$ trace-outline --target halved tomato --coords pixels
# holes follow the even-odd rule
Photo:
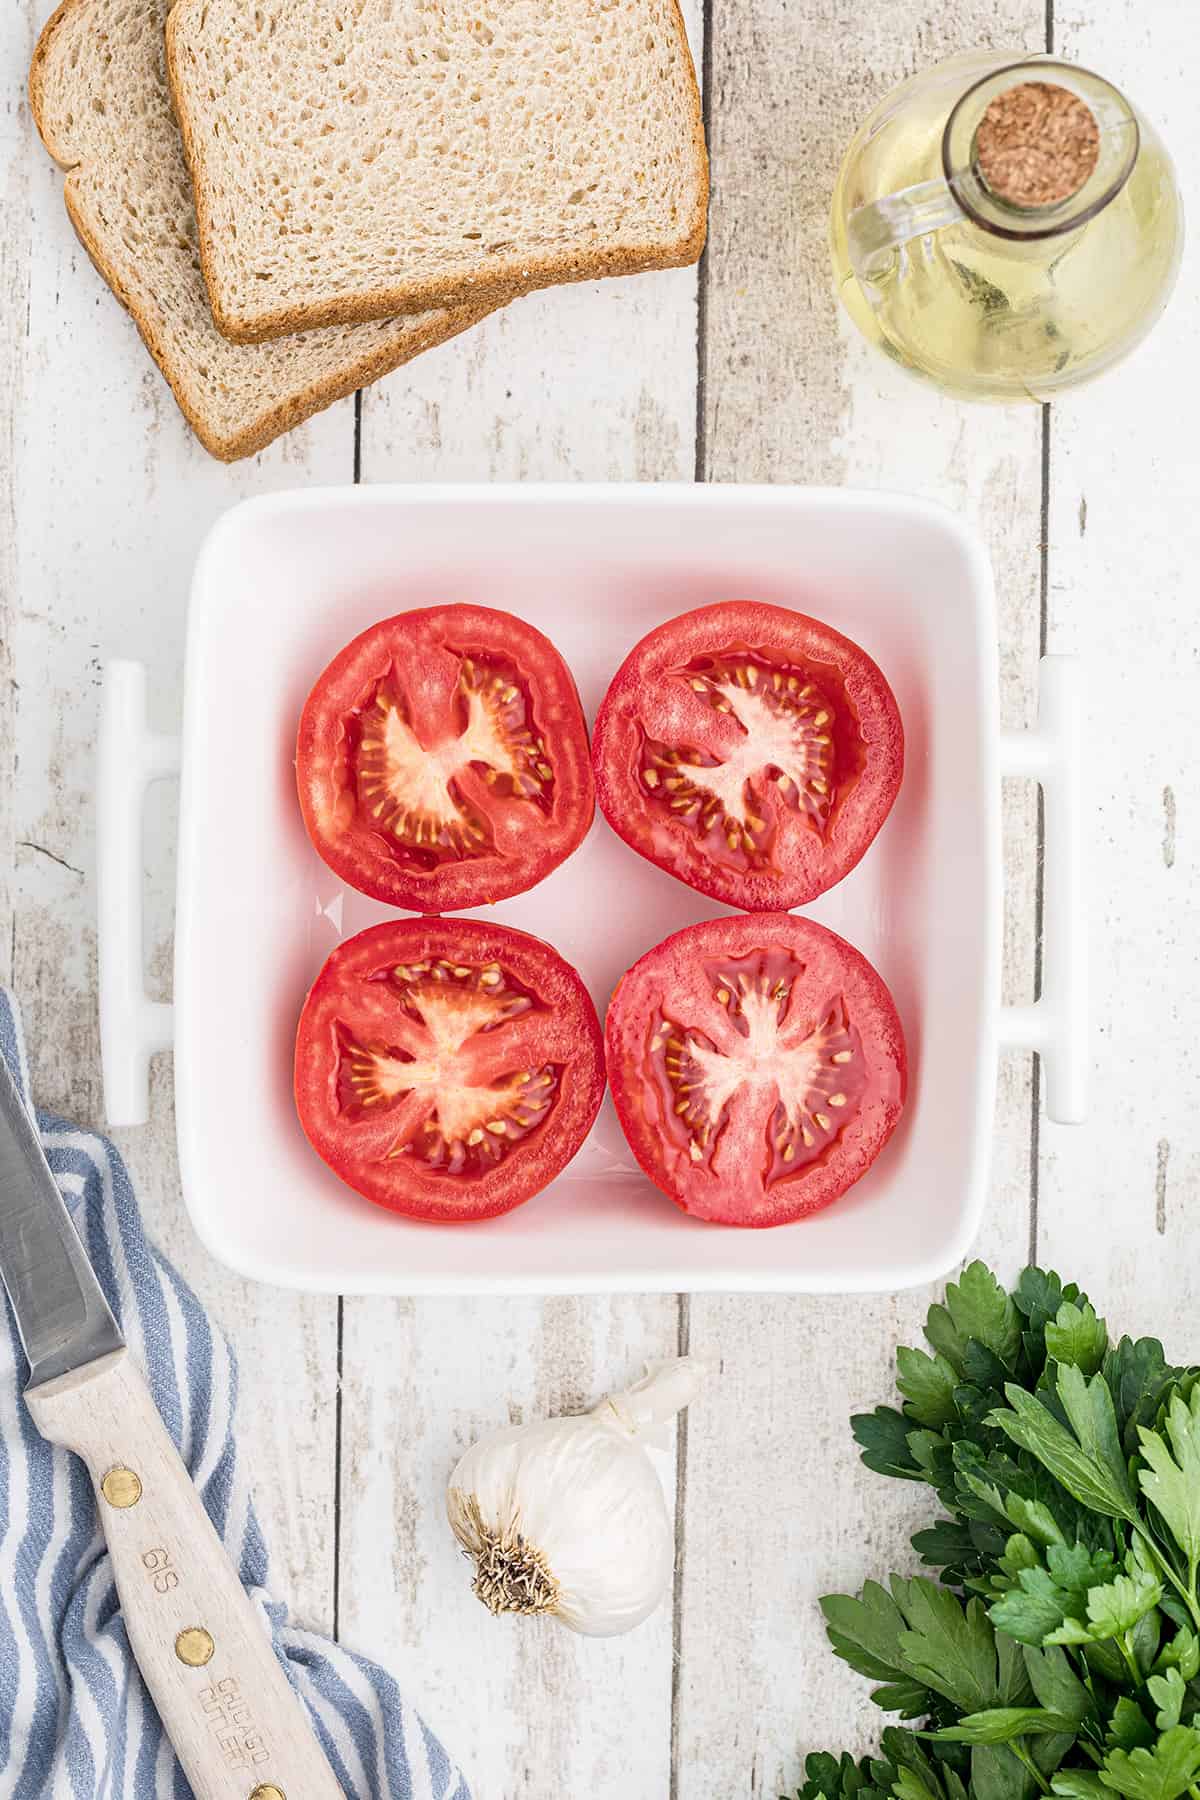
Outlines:
[[[864,854],[892,806],[903,772],[903,731],[895,699],[879,668],[861,648],[827,625],[790,609],[748,601],[711,605],[680,616],[649,633],[631,652],[610,685],[596,721],[593,749],[598,799],[609,824],[633,849],[705,894],[747,910],[787,909],[809,901],[846,875]]]
[[[470,1222],[506,1212],[544,1188],[575,1154],[596,1116],[605,1086],[602,1040],[595,1009],[579,975],[550,946],[525,933],[470,919],[405,919],[370,928],[341,944],[326,961],[304,1004],[296,1043],[295,1092],[301,1124],[316,1152],[344,1182],[378,1204],[415,1218]]]
[[[787,1223],[827,1206],[865,1173],[893,1131],[902,1110],[906,1086],[906,1055],[901,1023],[885,984],[860,952],[814,921],[782,914],[722,917],[688,927],[644,955],[619,982],[607,1013],[606,1042],[609,1078],[620,1122],[638,1162],[654,1183],[693,1216],[724,1224],[761,1227]]]
[[[595,806],[586,727],[573,679],[557,650],[538,630],[508,613],[477,606],[451,605],[411,611],[378,623],[350,643],[321,674],[301,715],[296,761],[299,796],[306,826],[315,848],[335,872],[363,893],[405,908],[427,912],[462,910],[510,896],[533,886],[578,846],[590,826]]]

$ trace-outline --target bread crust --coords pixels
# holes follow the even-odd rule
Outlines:
[[[699,172],[695,211],[678,242],[576,254],[567,252],[506,264],[484,275],[467,274],[452,280],[401,280],[370,293],[282,306],[247,320],[227,310],[217,288],[213,248],[216,240],[196,135],[179,69],[181,38],[190,13],[203,8],[208,0],[173,0],[166,22],[166,63],[168,79],[194,191],[201,264],[217,329],[233,342],[247,344],[264,342],[323,326],[359,324],[444,306],[473,305],[488,310],[520,295],[551,286],[690,265],[699,260],[706,242],[710,178],[701,99],[679,0],[670,0],[671,16],[689,82],[692,148]]]
[[[77,4],[81,4],[84,0],[62,0],[43,28],[37,41],[31,62],[28,86],[28,92],[32,116],[45,148],[60,167],[70,167],[69,153],[54,144],[46,116],[45,95],[46,65],[54,39]]]
[[[55,138],[49,119],[46,89],[48,64],[56,35],[77,9],[84,13],[94,0],[62,0],[39,36],[31,64],[28,89],[32,116],[48,152],[65,171],[64,202],[76,234],[94,266],[134,322],[147,349],[168,384],[186,420],[205,450],[219,461],[231,462],[252,456],[313,415],[477,323],[495,307],[483,304],[458,306],[434,316],[426,328],[411,330],[401,343],[382,343],[284,400],[264,408],[240,432],[222,433],[193,402],[184,371],[153,322],[139,305],[100,236],[92,231],[78,194],[87,162],[76,160],[68,146]]]
[[[205,450],[217,460],[229,463],[253,456],[304,421],[479,322],[492,308],[448,308],[437,316],[445,321],[444,327],[431,326],[406,338],[398,353],[396,346],[384,346],[349,363],[337,373],[260,412],[242,431],[223,435],[192,402],[188,389],[175,368],[169,348],[130,294],[118,269],[107,257],[79,214],[70,171],[63,191],[66,208],[79,240],[95,267],[134,322],[146,348],[168,384],[183,415]],[[88,0],[62,0],[65,6],[86,5]]]

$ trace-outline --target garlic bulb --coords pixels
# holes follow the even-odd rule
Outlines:
[[[500,1429],[467,1450],[451,1475],[447,1504],[451,1529],[476,1565],[474,1591],[492,1613],[549,1614],[576,1631],[599,1637],[631,1630],[654,1610],[668,1586],[674,1561],[673,1529],[659,1478],[644,1447],[667,1435],[658,1429],[694,1397],[706,1370],[696,1358],[679,1358],[655,1368],[628,1390],[608,1397],[589,1413]]]

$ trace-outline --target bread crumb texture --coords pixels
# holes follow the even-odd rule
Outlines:
[[[91,258],[136,322],[186,416],[208,451],[227,460],[251,454],[306,417],[476,320],[484,308],[466,307],[377,323],[317,331],[276,343],[248,346],[231,343],[215,329],[202,274],[191,182],[166,78],[163,33],[168,0],[67,0],[46,26],[35,53],[30,83],[33,112],[49,152],[68,170],[65,197],[73,222]]]
[[[676,0],[176,0],[168,35],[170,73],[197,194],[205,272],[220,328],[241,336],[469,297],[695,260],[703,244],[708,170],[694,69]]]

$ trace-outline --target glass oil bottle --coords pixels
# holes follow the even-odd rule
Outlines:
[[[1151,126],[1115,88],[1095,74],[1046,58],[977,53],[948,61],[908,81],[880,104],[857,132],[840,171],[832,206],[831,245],[836,285],[847,310],[866,337],[905,369],[965,399],[1044,401],[1098,375],[1132,350],[1163,311],[1177,275],[1182,245],[1182,206],[1170,158]]]

